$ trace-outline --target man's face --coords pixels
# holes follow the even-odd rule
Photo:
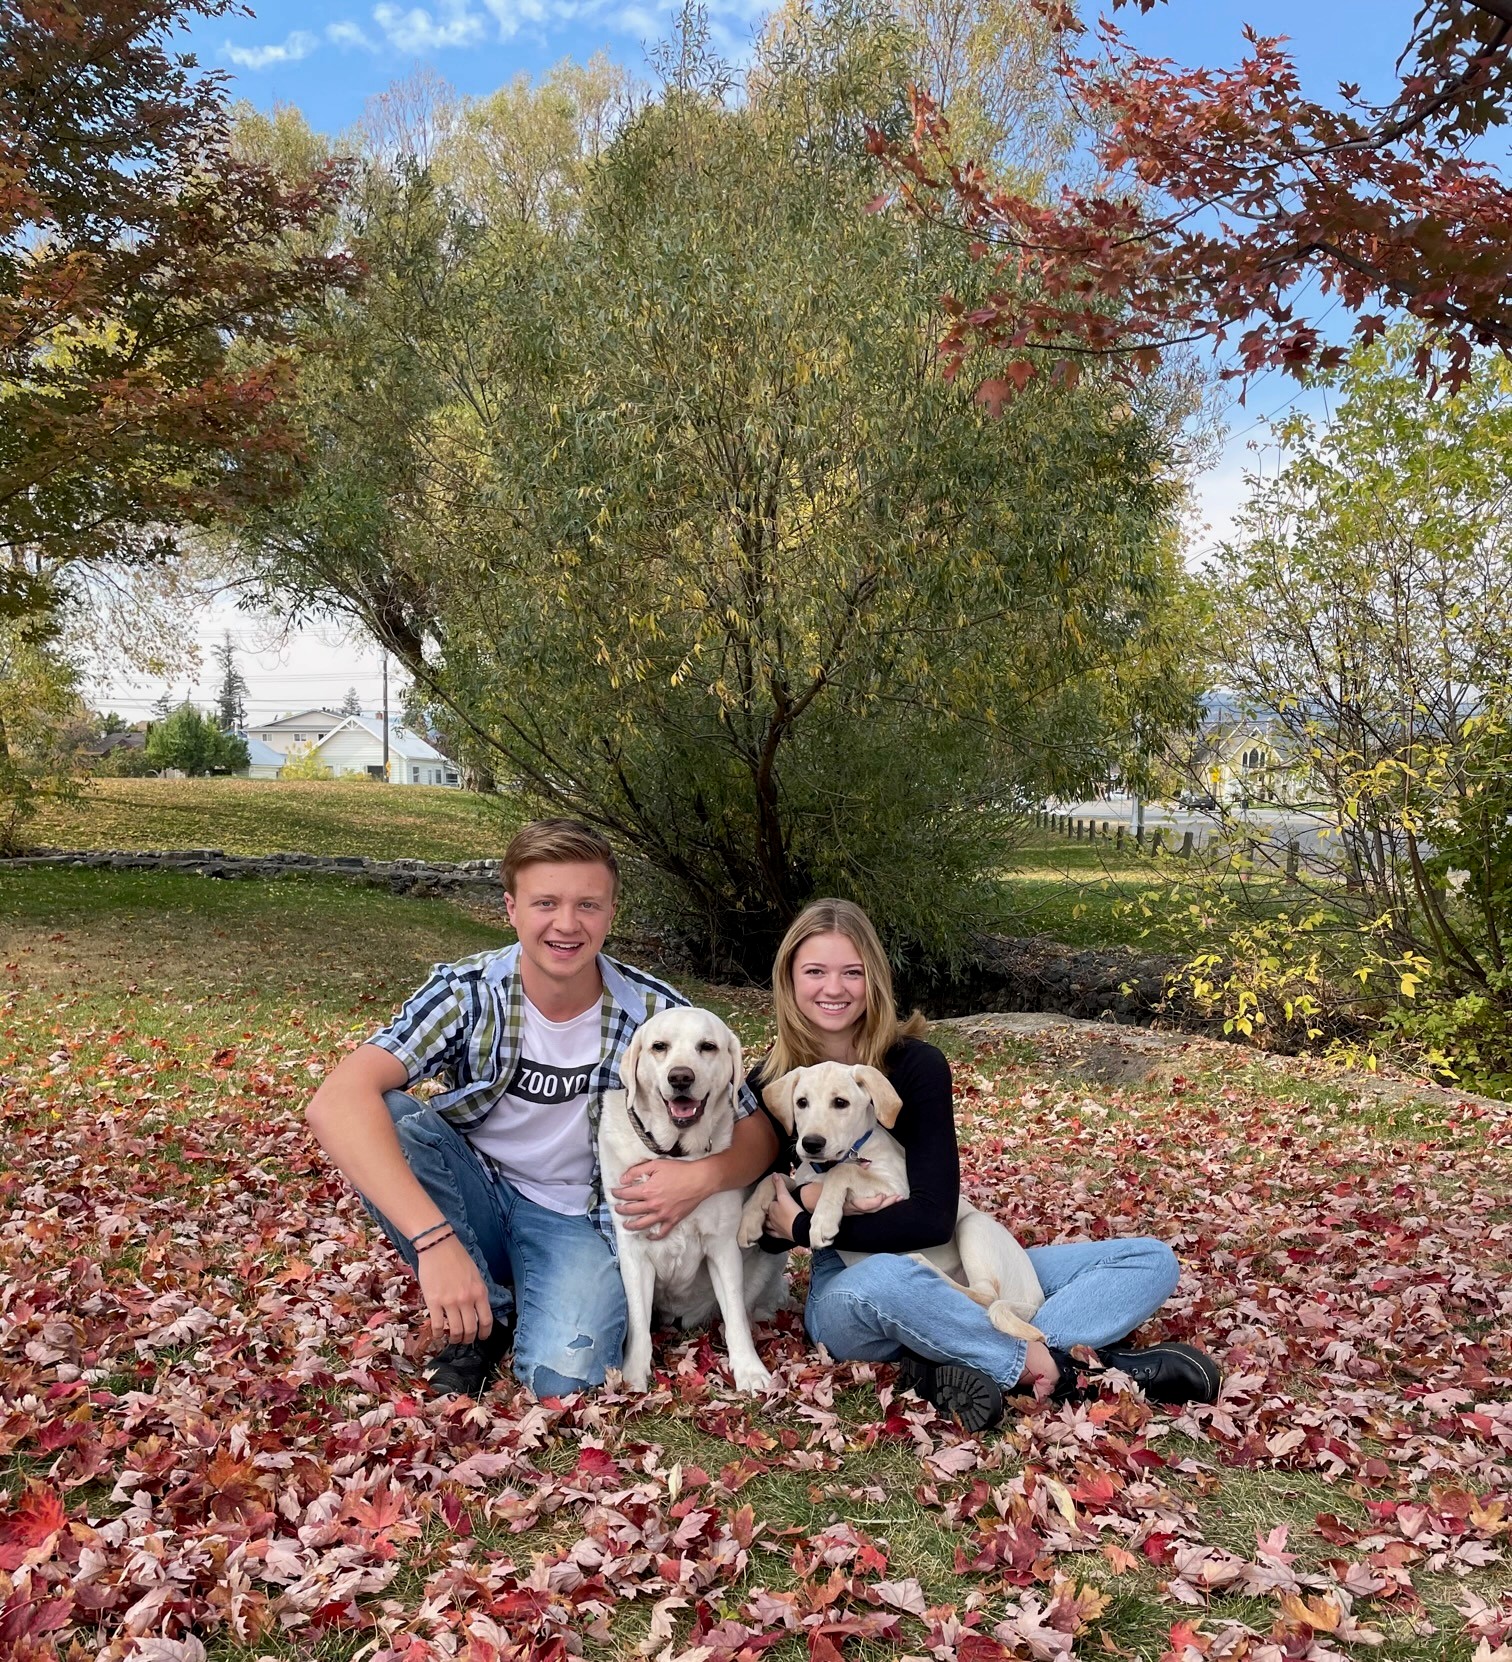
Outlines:
[[[570,986],[581,976],[586,982],[597,977],[595,958],[604,945],[615,915],[614,880],[607,866],[597,862],[534,862],[516,871],[513,893],[506,893],[506,910],[517,933],[528,968],[544,979],[543,985]]]

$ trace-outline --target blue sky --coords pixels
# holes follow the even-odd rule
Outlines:
[[[202,22],[188,39],[202,64],[229,73],[232,93],[265,110],[283,102],[299,106],[316,129],[338,134],[358,118],[367,99],[422,65],[432,69],[465,94],[485,94],[522,72],[537,76],[565,57],[584,60],[600,49],[633,70],[644,68],[645,48],[668,34],[678,7],[663,0],[257,0],[255,15]],[[1393,63],[1409,33],[1415,0],[1170,0],[1145,16],[1126,6],[1119,20],[1141,47],[1186,64],[1216,66],[1238,61],[1244,26],[1291,38],[1304,86],[1324,97],[1340,79],[1359,80],[1368,94],[1391,88]],[[252,690],[253,713],[259,717],[338,699],[355,684],[368,707],[377,705],[380,661],[370,642],[328,631],[290,629],[277,617],[240,613],[224,599],[206,608],[197,629],[204,664],[225,630],[231,631]],[[1229,439],[1215,467],[1197,483],[1197,512],[1189,547],[1194,557],[1224,533],[1244,494],[1243,472],[1265,462],[1269,418],[1286,413],[1297,402],[1297,384],[1277,373],[1252,382],[1241,408],[1236,385],[1229,394]],[[765,7],[754,0],[709,0],[710,25],[721,48],[736,58],[744,53]],[[133,719],[146,715],[161,686],[114,675],[95,684],[95,701]],[[185,669],[173,687],[206,702],[214,697],[214,675]]]
[[[201,22],[189,39],[202,64],[229,72],[235,93],[264,109],[281,102],[299,106],[315,127],[338,133],[358,117],[366,99],[422,64],[433,69],[464,93],[485,94],[523,71],[534,77],[564,57],[585,59],[599,49],[635,70],[643,67],[645,46],[667,35],[677,7],[662,0],[255,0],[254,15]],[[1144,17],[1128,6],[1119,15],[1122,25],[1144,46],[1187,63],[1224,64],[1239,57],[1243,25],[1291,37],[1304,78],[1331,83],[1346,77],[1384,88],[1416,7],[1415,0],[1169,0]],[[758,0],[708,0],[714,38],[733,56],[744,51],[765,8]]]

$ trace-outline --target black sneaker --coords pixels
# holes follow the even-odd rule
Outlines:
[[[1217,1400],[1222,1382],[1221,1370],[1213,1358],[1190,1344],[1174,1341],[1163,1341],[1146,1347],[1104,1348],[1097,1354],[1104,1367],[1117,1368],[1139,1386],[1150,1401],[1170,1405],[1192,1402],[1211,1404]]]
[[[425,1370],[425,1376],[435,1392],[441,1395],[460,1394],[479,1397],[496,1374],[499,1363],[510,1348],[512,1333],[510,1327],[496,1318],[488,1336],[476,1342],[447,1344]]]
[[[911,1390],[959,1424],[964,1430],[974,1433],[993,1429],[1002,1422],[1004,1409],[1003,1391],[989,1375],[965,1364],[936,1363],[906,1351],[899,1363],[897,1385],[899,1390]]]

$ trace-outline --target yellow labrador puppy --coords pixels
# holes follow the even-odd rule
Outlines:
[[[766,1318],[779,1306],[786,1281],[782,1257],[741,1248],[737,1238],[744,1195],[732,1190],[711,1195],[660,1239],[626,1227],[617,1212],[614,1217],[619,1266],[626,1292],[628,1323],[622,1374],[631,1389],[645,1390],[650,1380],[652,1316],[689,1328],[703,1325],[720,1310],[736,1388],[746,1392],[763,1391],[772,1381],[751,1340],[750,1317]],[[620,1064],[624,1090],[605,1093],[599,1133],[601,1175],[606,1190],[617,1186],[627,1168],[650,1158],[694,1159],[722,1151],[730,1145],[743,1069],[738,1037],[710,1011],[676,1007],[654,1015],[637,1030]]]
[[[909,1194],[905,1150],[890,1133],[902,1103],[886,1076],[875,1068],[827,1062],[790,1072],[763,1089],[765,1104],[795,1139],[802,1162],[789,1179],[773,1174],[756,1187],[741,1216],[740,1241],[744,1246],[760,1238],[764,1215],[781,1182],[795,1190],[816,1179],[822,1183],[822,1195],[811,1216],[810,1241],[815,1248],[830,1245],[838,1232],[846,1198]],[[1014,1337],[1033,1341],[1043,1336],[1030,1320],[1045,1298],[1026,1251],[998,1221],[961,1200],[951,1241],[906,1255],[937,1271],[985,1308],[994,1327]],[[848,1265],[870,1255],[842,1250],[841,1256]]]

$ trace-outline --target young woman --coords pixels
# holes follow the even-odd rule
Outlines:
[[[1093,1346],[1104,1366],[1118,1367],[1158,1402],[1214,1401],[1221,1378],[1216,1362],[1192,1346],[1171,1342],[1135,1349],[1120,1342],[1160,1307],[1176,1286],[1179,1268],[1170,1247],[1154,1239],[1126,1238],[1028,1248],[1046,1298],[1034,1320],[1046,1341],[1026,1343],[996,1331],[979,1305],[903,1254],[946,1241],[954,1228],[961,1184],[949,1065],[939,1050],[923,1040],[924,1018],[897,1019],[889,965],[869,918],[851,902],[829,899],[814,902],[798,916],[780,945],[772,973],[778,1039],[750,1079],[755,1090],[795,1068],[826,1060],[877,1067],[887,1074],[903,1101],[893,1132],[905,1150],[910,1194],[844,1218],[835,1246],[876,1255],[848,1268],[833,1247],[814,1252],[805,1321],[808,1334],[838,1359],[899,1361],[899,1380],[971,1430],[986,1430],[1002,1420],[1004,1394],[1048,1391],[1063,1398],[1078,1391],[1070,1346]],[[819,1184],[809,1184],[798,1198],[782,1193],[766,1214],[769,1245],[805,1245]]]

